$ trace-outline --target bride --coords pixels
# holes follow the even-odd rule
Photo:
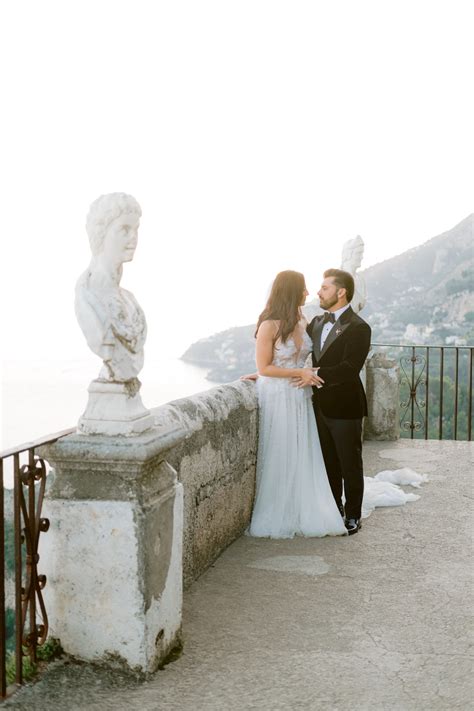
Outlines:
[[[258,372],[257,388],[260,414],[256,496],[249,534],[257,537],[290,538],[297,535],[316,537],[347,534],[346,528],[332,493],[326,472],[312,405],[312,384],[323,382],[317,376],[317,369],[305,367],[305,362],[312,349],[312,342],[306,331],[307,324],[301,309],[308,294],[303,275],[294,271],[282,271],[275,278],[266,307],[259,317],[256,332],[256,357]],[[296,388],[291,378],[301,378],[305,387]]]

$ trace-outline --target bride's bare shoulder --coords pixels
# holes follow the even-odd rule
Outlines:
[[[269,336],[273,337],[278,332],[279,324],[279,320],[268,319],[263,321],[260,325],[258,330],[258,334],[262,336]]]

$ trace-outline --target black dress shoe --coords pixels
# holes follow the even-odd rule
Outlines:
[[[360,519],[352,518],[346,518],[345,520],[345,524],[348,534],[348,535],[352,535],[358,532],[358,531],[361,527]]]

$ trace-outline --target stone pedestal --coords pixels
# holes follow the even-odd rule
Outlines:
[[[389,359],[384,353],[375,353],[366,361],[366,391],[368,403],[368,416],[365,420],[364,429],[364,439],[371,440],[397,440],[400,436],[400,382],[399,367],[396,361]]]
[[[114,382],[98,379],[91,382],[88,389],[89,395],[87,407],[78,424],[78,432],[82,434],[96,434],[110,436],[120,435],[133,436],[142,433],[153,428],[153,417],[143,404],[139,392],[141,384],[137,377],[125,382]]]
[[[175,470],[166,462],[166,453],[186,436],[181,429],[155,430],[133,438],[72,435],[42,449],[41,453],[54,468],[42,514],[50,519],[50,530],[41,537],[41,571],[48,575],[44,593],[50,624],[50,634],[60,639],[65,651],[84,660],[95,661],[114,659],[143,672],[154,671],[181,642],[183,495],[182,485],[177,482]]]

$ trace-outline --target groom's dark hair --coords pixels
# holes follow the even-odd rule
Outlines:
[[[329,269],[324,272],[324,278],[332,277],[337,288],[342,288],[346,289],[346,296],[348,303],[352,300],[354,293],[354,280],[352,275],[348,272],[338,269]]]

